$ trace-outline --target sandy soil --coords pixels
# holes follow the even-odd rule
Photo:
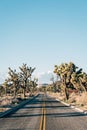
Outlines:
[[[16,98],[14,98],[14,97],[9,95],[1,97],[0,98],[0,113],[7,110],[12,108],[13,107],[17,105],[23,101],[24,101],[25,98],[23,98],[23,93],[22,95]],[[31,96],[33,96],[31,94],[27,93],[26,94],[26,99],[30,97]],[[33,95],[36,95],[37,93],[38,92],[34,92]]]
[[[81,109],[82,110],[87,111],[87,92],[79,94],[71,93],[69,99],[70,100],[65,100],[65,95],[60,93],[56,93],[48,92],[48,93],[50,96],[60,100],[61,101],[63,101],[71,105]]]

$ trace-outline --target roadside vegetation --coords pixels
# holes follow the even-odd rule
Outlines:
[[[7,80],[6,78],[4,82],[0,87],[0,109],[2,112],[3,107],[9,106],[10,107],[15,106],[13,105],[18,104],[22,101],[25,100],[30,97],[34,95],[39,91],[40,92],[48,92],[52,96],[70,104],[75,105],[82,107],[85,107],[86,111],[87,109],[87,75],[83,70],[83,69],[78,67],[72,62],[68,63],[63,63],[59,65],[55,65],[53,71],[57,78],[56,82],[54,79],[55,79],[53,75],[50,80],[53,82],[47,86],[42,86],[38,88],[37,86],[38,84],[38,79],[33,77],[32,78],[33,73],[35,70],[35,68],[27,66],[27,64],[23,64],[20,68],[19,66],[19,72],[16,71],[18,70],[12,70],[9,66],[8,71],[8,75]]]
[[[57,82],[56,80],[55,82],[53,77],[51,78],[52,84],[48,85],[47,90],[48,91],[54,93],[53,95],[60,98],[60,100],[62,100],[68,103],[75,105],[82,106],[86,106],[87,108],[87,75],[83,70],[83,69],[78,67],[72,62],[68,63],[63,63],[60,65],[55,65],[54,68],[54,73],[55,73],[57,77]]]
[[[35,68],[27,66],[27,64],[24,64],[20,67],[19,68],[20,71],[18,73],[16,70],[12,70],[9,66],[8,71],[9,69],[8,74],[7,80],[6,78],[4,82],[0,87],[0,104],[1,108],[0,110],[2,111],[9,106],[9,107],[13,105],[13,106],[19,103],[24,100],[25,100],[29,97],[33,96],[36,92],[37,88],[36,89],[38,79],[34,78],[32,78],[32,75],[35,69]]]

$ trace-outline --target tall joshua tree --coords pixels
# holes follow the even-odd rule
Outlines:
[[[33,72],[34,72],[35,68],[29,67],[28,68],[27,64],[23,64],[22,67],[19,67],[21,71],[20,74],[21,81],[24,92],[23,91],[24,95],[24,98],[26,96],[25,93],[28,86],[29,78],[30,80]]]
[[[55,73],[59,76],[62,82],[62,84],[64,87],[66,98],[67,100],[69,97],[69,91],[68,91],[70,87],[71,89],[71,85],[72,86],[77,89],[79,85],[79,88],[83,89],[85,92],[85,89],[83,85],[83,81],[82,83],[83,79],[82,81],[83,77],[82,69],[77,70],[78,68],[74,63],[70,62],[69,64],[65,63],[64,63],[59,66],[55,65],[54,72]],[[86,77],[84,74],[84,78],[86,81]]]

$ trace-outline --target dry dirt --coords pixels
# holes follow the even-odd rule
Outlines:
[[[16,98],[14,98],[14,97],[9,95],[5,96],[5,95],[2,97],[0,97],[0,113],[7,110],[12,108],[13,107],[17,105],[21,102],[24,101],[25,97],[24,99],[23,94],[22,94]],[[31,95],[30,93],[26,93],[26,99],[30,97]],[[37,92],[35,92],[33,93],[31,94],[34,95],[38,94],[37,93]]]
[[[11,108],[12,107],[11,103],[12,105],[12,101],[13,97],[11,96],[2,96],[4,97],[0,97],[0,112],[2,112],[6,110]]]
[[[81,110],[86,111],[87,111],[87,92],[78,94],[74,93],[74,92],[70,94],[69,99],[70,100],[65,100],[65,95],[60,93],[55,93],[49,92],[48,94],[52,97],[53,97],[60,100],[61,101],[63,101],[71,105],[81,109]]]

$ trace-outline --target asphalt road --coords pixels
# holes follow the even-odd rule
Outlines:
[[[54,99],[47,96],[46,99],[46,130],[87,130],[87,115],[85,115],[79,112],[77,112],[73,109],[71,109],[71,108],[64,105]]]
[[[39,96],[34,99],[34,100],[23,107],[13,114],[6,117],[0,118],[0,130],[87,130],[87,115],[82,114],[78,112],[77,112],[69,107],[68,107],[64,105],[52,98],[47,95],[41,94]]]
[[[40,95],[31,102],[26,105],[22,108],[18,110],[18,111],[13,114],[6,117],[1,118],[0,121],[0,130],[39,130],[42,111],[42,99],[43,95]]]

